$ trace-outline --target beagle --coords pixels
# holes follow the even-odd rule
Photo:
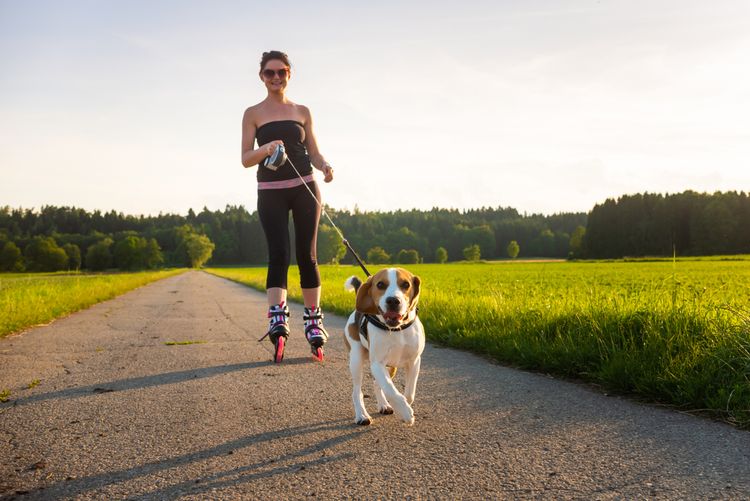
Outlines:
[[[421,282],[419,278],[403,268],[389,268],[378,271],[363,284],[355,275],[345,282],[346,289],[356,291],[356,310],[349,316],[344,333],[345,344],[349,350],[350,369],[353,383],[352,397],[355,411],[355,424],[369,425],[372,420],[365,407],[362,393],[363,365],[369,360],[379,412],[383,414],[391,414],[395,411],[402,420],[409,425],[414,424],[414,413],[411,405],[414,400],[422,353],[425,346],[424,328],[417,315],[417,304],[419,299]],[[399,392],[392,380],[397,368],[404,368],[406,375],[404,395]]]

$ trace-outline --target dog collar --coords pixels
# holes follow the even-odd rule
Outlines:
[[[397,332],[408,328],[417,320],[419,308],[417,306],[414,317],[411,321],[394,328],[389,326],[378,319],[377,316],[369,314],[363,314],[359,323],[359,328],[360,334],[364,336],[369,342],[368,333],[368,329],[367,327],[368,323],[372,324],[377,327],[388,332]]]

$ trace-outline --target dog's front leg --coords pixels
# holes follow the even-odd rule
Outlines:
[[[388,373],[388,370],[384,364],[375,362],[371,362],[371,372],[376,381],[383,391],[388,401],[392,403],[396,411],[403,421],[409,425],[414,424],[414,412],[404,396],[396,388]]]
[[[388,402],[382,389],[376,380],[373,377],[373,390],[377,400],[378,408],[379,413],[386,415],[393,414],[393,409]]]
[[[417,382],[420,369],[421,361],[421,356],[416,358],[413,365],[406,368],[405,395],[407,402],[411,405],[413,403],[415,396]]]
[[[364,348],[358,343],[353,343],[351,347],[350,360],[350,369],[353,385],[352,398],[355,411],[355,423],[359,425],[367,425],[371,424],[372,420],[365,407],[362,390],[363,374],[363,367],[366,356]]]

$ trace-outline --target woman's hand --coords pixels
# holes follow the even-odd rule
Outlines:
[[[259,149],[265,152],[267,157],[268,156],[272,155],[277,145],[282,145],[283,147],[283,141],[281,140],[274,140],[259,147]]]
[[[333,169],[330,165],[330,164],[326,163],[321,170],[324,174],[324,182],[328,183],[332,181],[333,179]]]

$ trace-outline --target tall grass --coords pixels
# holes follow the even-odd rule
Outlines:
[[[750,267],[746,261],[697,261],[630,262],[409,265],[409,269],[422,277],[423,287],[421,314],[429,339],[451,346],[471,350],[516,366],[586,380],[615,392],[637,395],[647,400],[667,403],[688,410],[701,411],[750,429]],[[323,278],[323,307],[347,315],[354,305],[353,295],[342,290],[346,276],[363,273],[356,267],[323,266],[320,271]],[[211,270],[211,272],[264,290],[265,268]],[[301,300],[295,268],[290,271],[290,298]]]
[[[103,274],[65,273],[39,274],[0,274],[0,338],[31,326],[46,323],[53,319],[82,309],[124,293],[153,281],[180,273],[183,269],[144,272]]]

